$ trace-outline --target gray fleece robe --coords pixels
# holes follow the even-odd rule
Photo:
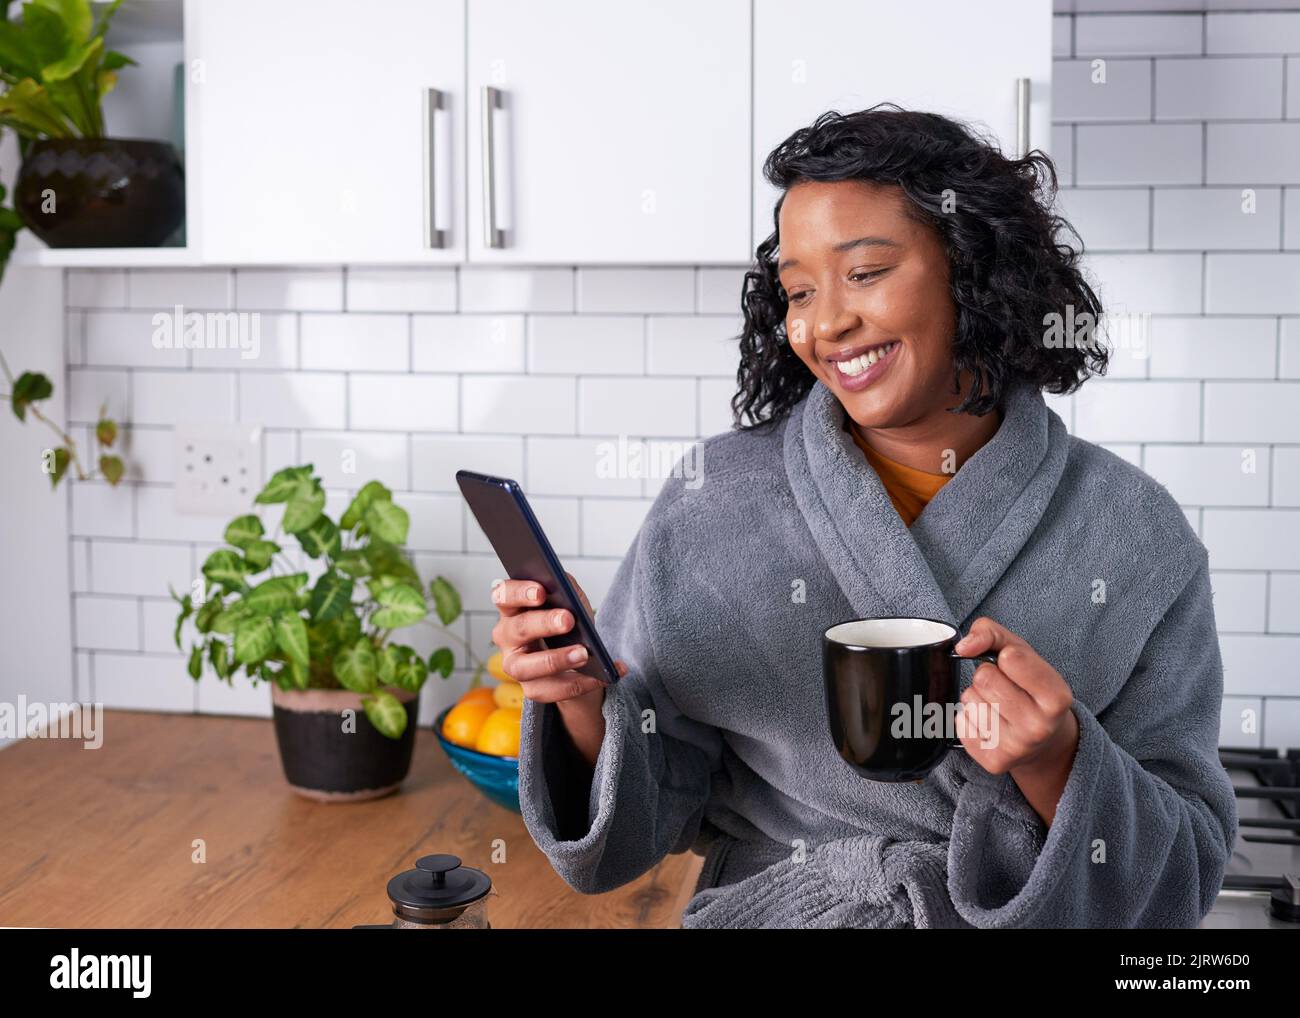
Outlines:
[[[555,706],[525,701],[519,762],[521,807],[528,831],[564,880],[583,894],[608,891],[643,874],[669,853],[695,850],[706,858],[683,927],[1194,927],[1215,900],[1238,825],[1232,786],[1216,755],[1223,678],[1205,549],[1166,489],[1109,451],[1072,437],[1033,387],[1017,386],[1004,399],[1002,424],[907,528],[846,428],[847,415],[832,392],[819,380],[788,417],[771,430],[727,432],[702,441],[698,487],[677,475],[666,480],[598,611],[597,630],[630,674],[605,692],[605,734],[593,774],[576,756]],[[1077,753],[1050,829],[1007,775],[992,776],[962,751],[952,751],[922,782],[884,783],[863,779],[839,756],[829,734],[821,655],[821,635],[830,624],[856,617],[912,616],[943,620],[965,629],[985,614],[1024,638],[1071,686],[1080,732]],[[963,689],[975,666],[963,665]]]

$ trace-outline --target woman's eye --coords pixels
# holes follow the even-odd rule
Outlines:
[[[805,302],[811,291],[799,291],[797,292],[788,294],[787,301],[793,305],[800,306]]]
[[[851,274],[850,279],[855,281],[866,280],[873,278],[883,273],[885,270],[880,270],[866,271]]]

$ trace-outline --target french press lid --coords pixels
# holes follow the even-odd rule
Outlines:
[[[460,858],[449,854],[437,854],[418,858],[415,869],[405,871],[393,877],[387,885],[387,893],[398,916],[417,922],[444,922],[455,918],[470,905],[487,895],[491,888],[491,880],[486,873],[471,867],[462,866]]]

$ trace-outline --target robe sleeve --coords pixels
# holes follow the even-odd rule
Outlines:
[[[1205,549],[1197,544],[1199,564],[1149,636],[1117,697],[1096,715],[1076,699],[1072,707],[1081,729],[1076,755],[1050,828],[1039,818],[1009,775],[969,781],[958,796],[949,851],[949,891],[958,913],[979,928],[1047,927],[1196,928],[1215,902],[1237,833],[1238,817],[1231,782],[1217,755],[1223,678]]]
[[[626,662],[629,674],[606,688],[602,711],[606,727],[593,772],[573,749],[556,705],[525,701],[522,713],[519,788],[521,810],[528,832],[562,878],[579,893],[601,893],[630,882],[656,865],[665,855],[688,850],[698,834],[714,772],[720,765],[723,738],[717,728],[682,714],[665,687],[658,606],[667,599],[665,580],[655,574],[655,563],[664,564],[666,555],[656,547],[656,518],[667,502],[666,489],[656,502],[620,566],[595,621],[610,655]],[[665,489],[681,482],[670,479]]]

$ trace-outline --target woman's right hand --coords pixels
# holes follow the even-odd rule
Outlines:
[[[538,703],[554,702],[564,708],[581,705],[599,712],[604,699],[605,683],[575,670],[587,660],[587,650],[578,644],[542,649],[540,639],[569,632],[575,623],[572,613],[562,608],[541,608],[546,593],[537,581],[505,579],[493,586],[492,597],[500,616],[491,633],[493,642],[502,651],[502,668],[520,683],[524,696]],[[566,573],[589,616],[594,615],[585,594],[572,576]],[[627,675],[626,663],[615,661],[619,676]],[[580,656],[576,662],[569,657],[576,653]]]

